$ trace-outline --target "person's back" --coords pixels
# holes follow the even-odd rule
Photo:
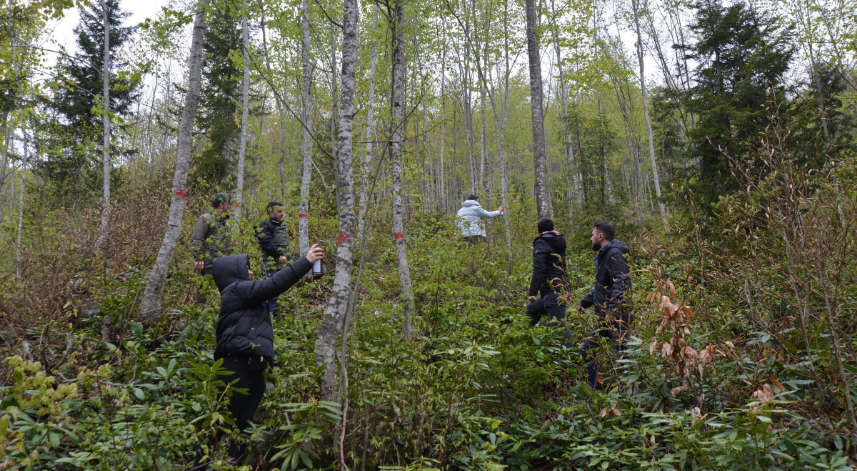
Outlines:
[[[486,238],[484,219],[493,218],[502,214],[505,209],[501,206],[497,211],[488,211],[482,208],[476,195],[471,195],[463,203],[456,215],[456,224],[460,228],[462,237],[471,242],[480,241]]]
[[[549,319],[556,319],[563,326],[567,347],[571,334],[565,324],[566,310],[566,305],[561,299],[562,291],[567,289],[566,262],[566,242],[564,236],[555,230],[553,222],[550,218],[542,218],[538,221],[537,228],[540,234],[533,240],[533,269],[531,281],[528,293],[528,304],[525,312],[530,319],[530,325],[536,325],[544,314],[548,315]]]
[[[196,221],[192,235],[193,256],[196,263],[196,269],[206,274],[210,274],[213,263],[216,258],[233,254],[232,241],[228,223],[229,199],[227,195],[217,194],[212,200],[213,211],[204,213]]]

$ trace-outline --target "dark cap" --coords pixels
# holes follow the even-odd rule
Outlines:
[[[230,199],[228,195],[224,193],[216,193],[218,194],[214,195],[211,201],[213,207],[216,208],[222,203],[230,203]]]

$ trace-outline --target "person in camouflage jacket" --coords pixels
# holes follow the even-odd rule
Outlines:
[[[230,201],[227,195],[218,192],[212,199],[212,205],[213,211],[206,212],[197,219],[192,235],[193,254],[195,263],[195,269],[200,272],[200,276],[210,276],[214,260],[219,257],[232,255],[232,241],[229,228],[226,223],[229,217]],[[203,304],[205,300],[200,291],[197,295],[197,303]]]

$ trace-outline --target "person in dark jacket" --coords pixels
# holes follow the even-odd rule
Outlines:
[[[630,252],[627,246],[619,240],[615,240],[615,227],[608,221],[599,221],[594,224],[590,241],[591,249],[598,252],[594,260],[597,273],[593,288],[586,294],[577,307],[578,312],[582,314],[585,309],[594,306],[601,326],[584,344],[581,354],[587,365],[588,384],[595,389],[601,389],[602,385],[598,380],[599,366],[596,358],[589,358],[591,351],[599,346],[598,336],[614,342],[616,351],[624,351],[629,327],[632,318],[631,281],[627,264],[625,258]]]
[[[528,295],[529,303],[525,311],[530,320],[530,325],[534,326],[538,323],[542,315],[547,314],[549,320],[555,319],[561,323],[565,330],[566,339],[571,339],[571,333],[565,325],[566,305],[560,298],[562,290],[567,288],[566,263],[566,242],[564,236],[555,230],[553,221],[548,218],[541,218],[538,222],[537,227],[540,235],[533,240],[533,272]]]
[[[217,258],[213,265],[213,278],[221,294],[221,304],[216,331],[216,347],[214,353],[215,360],[223,359],[222,368],[232,373],[218,378],[227,384],[237,381],[232,387],[246,389],[248,394],[232,394],[229,404],[229,410],[239,431],[245,430],[251,422],[265,392],[264,371],[274,360],[274,333],[267,305],[268,300],[286,291],[310,271],[313,263],[323,257],[323,249],[315,243],[306,256],[295,261],[269,278],[251,282],[252,273],[249,268],[249,258],[245,253]],[[239,463],[247,449],[244,445],[230,444],[229,457]]]
[[[283,206],[281,202],[271,201],[266,208],[268,218],[260,223],[257,232],[257,236],[262,253],[262,269],[265,276],[269,278],[285,267],[288,261],[292,257],[291,246],[283,222],[284,217]],[[273,315],[275,311],[277,296],[267,301],[269,312]]]

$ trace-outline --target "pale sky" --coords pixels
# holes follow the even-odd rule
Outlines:
[[[54,28],[50,40],[58,45],[65,47],[69,54],[76,52],[75,36],[73,30],[79,21],[79,14],[77,9],[70,9],[65,12],[65,16],[59,21],[52,22],[48,25],[48,29]],[[167,5],[168,0],[125,0],[120,4],[123,10],[132,12],[130,17],[125,20],[125,25],[136,25],[148,18],[153,18],[162,7]],[[53,47],[47,46],[48,48],[53,49]]]

